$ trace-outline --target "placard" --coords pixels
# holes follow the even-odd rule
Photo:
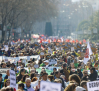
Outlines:
[[[10,87],[15,88],[16,88],[16,76],[15,71],[11,70],[10,71]]]
[[[36,64],[35,63],[34,68],[39,68],[39,66],[40,65]]]
[[[0,68],[0,74],[6,74],[6,71],[11,69],[5,68]]]
[[[40,91],[61,91],[61,84],[59,83],[53,83],[45,81],[41,81],[40,86]]]
[[[99,91],[99,81],[90,81],[92,82],[87,82],[87,87],[88,91]]]
[[[44,54],[44,52],[42,52],[39,54],[43,56]]]
[[[71,51],[74,51],[74,47],[71,47]]]

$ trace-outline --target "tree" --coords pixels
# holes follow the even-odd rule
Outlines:
[[[96,12],[90,17],[88,21],[87,20],[83,21],[80,23],[79,24],[77,28],[77,32],[78,31],[84,30],[83,29],[87,31],[90,30],[92,34],[90,35],[85,35],[83,36],[87,39],[90,39],[92,41],[97,41],[99,37],[98,38],[99,34],[98,35],[99,31],[99,16],[98,18],[99,14],[99,11]],[[98,32],[95,34],[94,33],[94,29],[97,29]]]
[[[5,33],[6,29],[4,32],[4,27],[11,26],[12,30],[14,28],[22,27],[26,28],[25,27],[29,28],[25,30],[30,31],[33,24],[37,21],[41,22],[40,21],[51,19],[50,18],[57,15],[57,8],[54,2],[56,1],[52,0],[0,0],[0,16],[2,23],[2,41],[3,41],[5,37]],[[9,32],[10,34],[10,29]]]

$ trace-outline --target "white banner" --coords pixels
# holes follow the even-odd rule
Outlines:
[[[33,58],[32,59],[34,58],[38,60],[37,61],[36,64],[40,58],[39,55],[36,55],[32,56],[25,56],[13,57],[0,56],[0,64],[3,59],[5,62],[11,61],[9,62],[14,63],[15,63],[21,59],[31,60],[29,59]]]
[[[16,76],[15,71],[11,70],[10,71],[10,87],[17,89],[16,88]]]
[[[40,91],[61,91],[61,84],[59,83],[53,83],[45,81],[41,81],[40,86]]]
[[[99,91],[99,81],[90,81],[92,82],[87,82],[87,85],[88,91]]]
[[[6,71],[11,69],[5,68],[0,68],[0,74],[6,74]]]

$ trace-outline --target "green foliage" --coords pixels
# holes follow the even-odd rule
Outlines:
[[[88,39],[93,42],[95,42],[99,41],[99,33],[98,35],[99,31],[99,11],[95,12],[89,19],[90,20],[85,20],[79,23],[78,28],[77,26],[77,31],[87,30],[91,30],[92,34],[90,35],[87,34],[85,35],[86,34],[82,35],[79,36],[81,40],[82,39],[85,38],[83,39]],[[97,29],[98,33],[94,34],[93,32],[95,28]]]
[[[90,24],[89,21],[85,20],[81,22],[80,22],[78,26],[77,31],[85,30],[89,28]]]

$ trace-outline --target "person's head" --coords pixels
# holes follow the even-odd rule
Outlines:
[[[30,73],[35,73],[37,71],[34,69],[32,69]]]
[[[22,77],[25,73],[25,69],[21,69],[20,71],[20,75],[22,75]]]
[[[31,73],[30,78],[33,79],[31,78],[35,77],[35,73]]]
[[[2,68],[6,68],[6,63],[4,61],[2,64]]]
[[[19,89],[23,90],[24,88],[24,84],[23,83],[19,83],[18,85],[18,89]]]
[[[80,84],[80,86],[86,89],[86,91],[88,91],[87,88],[87,81],[82,81]]]
[[[15,64],[13,62],[10,66],[11,68],[15,68]]]
[[[69,77],[69,81],[73,81],[79,85],[80,85],[81,80],[79,76],[76,74],[71,75]]]
[[[48,74],[47,73],[43,73],[42,76],[42,80],[46,81],[48,76]]]
[[[64,91],[76,91],[76,89],[77,85],[74,83],[70,83],[65,89]]]
[[[10,73],[8,69],[6,72],[7,76],[10,76]]]
[[[56,72],[58,70],[55,68],[53,68],[53,72]]]
[[[61,75],[60,77],[64,79],[62,80],[65,80],[65,75]]]
[[[2,80],[2,74],[0,74],[0,83]]]
[[[95,72],[95,68],[91,68],[90,71],[91,75],[92,74]]]
[[[10,80],[8,79],[7,78],[5,82],[4,83],[5,88],[6,87],[10,85]]]
[[[38,78],[37,77],[33,77],[31,81],[32,82],[34,82],[38,80]]]
[[[62,83],[62,80],[57,78],[53,81],[56,83]]]
[[[84,77],[88,76],[88,71],[86,70],[83,71],[83,75]]]
[[[77,73],[80,73],[81,71],[82,70],[78,68],[77,71]]]
[[[52,75],[48,75],[48,79],[52,82],[54,80],[54,76]]]
[[[68,65],[66,63],[62,63],[64,64],[62,65],[64,69],[68,69],[67,68]]]
[[[25,82],[26,78],[29,78],[29,75],[27,74],[25,74],[22,79],[22,82]]]
[[[6,87],[5,91],[13,91],[15,90],[11,87],[10,86]]]
[[[57,71],[55,73],[56,78],[59,78],[60,77],[60,73],[61,72]]]
[[[43,64],[48,65],[49,63],[49,61],[47,60],[43,62],[45,63]]]
[[[27,85],[25,86],[30,87],[31,83],[31,79],[30,78],[26,78],[26,82],[25,80],[26,84]]]

